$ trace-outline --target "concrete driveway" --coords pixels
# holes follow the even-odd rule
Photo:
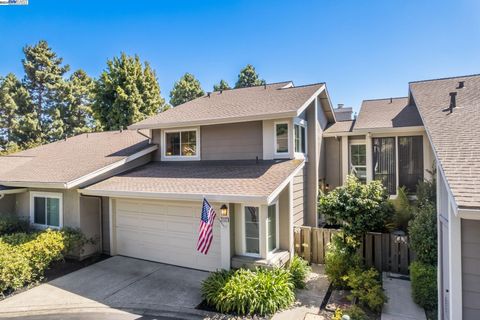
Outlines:
[[[0,318],[9,318],[18,317],[36,319],[50,318],[68,314],[68,318],[85,319],[150,319],[151,314],[156,317],[152,319],[198,319],[207,314],[194,309],[201,301],[200,289],[202,281],[208,276],[206,272],[135,259],[117,256],[100,262],[6,299],[0,302]],[[76,313],[81,316],[75,318]]]

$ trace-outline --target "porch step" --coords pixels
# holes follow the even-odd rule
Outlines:
[[[232,257],[231,263],[231,267],[235,269],[242,268],[248,268],[252,269],[256,267],[264,267],[268,268],[281,267],[285,265],[289,261],[290,257],[290,253],[285,250],[281,250],[274,253],[267,259],[245,256],[236,256]]]

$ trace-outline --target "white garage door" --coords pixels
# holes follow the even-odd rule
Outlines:
[[[117,254],[143,259],[192,268],[211,271],[221,268],[220,239],[220,230],[218,219],[216,219],[213,232],[214,238],[207,256],[196,251],[196,244],[198,237],[198,231],[200,219],[201,205],[192,205],[187,202],[183,203],[173,202],[130,200],[116,199],[115,227],[116,247]]]

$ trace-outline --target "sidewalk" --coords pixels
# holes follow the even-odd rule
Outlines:
[[[425,311],[413,302],[411,295],[411,284],[409,280],[399,279],[403,276],[401,275],[385,272],[383,274],[383,287],[389,300],[383,307],[381,318],[383,320],[426,320]]]

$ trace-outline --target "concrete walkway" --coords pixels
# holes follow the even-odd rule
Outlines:
[[[315,320],[324,319],[322,316],[318,315],[320,311],[320,306],[327,292],[329,286],[329,282],[325,274],[323,265],[314,265],[312,267],[312,271],[307,280],[307,284],[305,289],[297,291],[296,296],[297,300],[295,304],[291,309],[280,312],[276,314],[272,317],[272,320]]]
[[[426,318],[425,311],[413,302],[411,294],[411,282],[407,280],[401,279],[402,275],[395,274],[384,272],[383,275],[383,287],[389,300],[383,307],[381,318],[383,320],[425,320]]]

